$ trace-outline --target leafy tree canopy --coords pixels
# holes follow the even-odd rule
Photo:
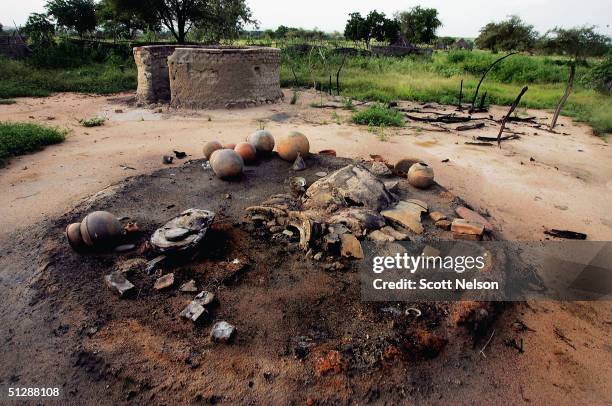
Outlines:
[[[410,43],[422,43],[429,44],[436,39],[436,32],[438,28],[442,26],[442,22],[438,19],[438,11],[434,8],[424,8],[417,6],[409,10],[397,13],[396,18],[399,22],[402,33]]]
[[[179,43],[185,43],[186,35],[194,28],[199,29],[203,35],[213,40],[234,36],[242,30],[245,25],[251,23],[256,24],[251,11],[244,0],[114,0],[118,10],[135,12],[146,20],[150,16],[168,29]]]
[[[572,57],[575,61],[583,59],[587,57],[603,56],[610,50],[611,38],[605,35],[599,34],[595,31],[595,27],[579,27],[567,29],[561,28],[556,28],[550,31],[543,37],[541,46],[545,52],[566,55]]]
[[[364,19],[359,12],[349,13],[349,19],[345,27],[344,36],[348,39],[355,41],[363,41],[368,48],[371,40],[375,39],[379,41],[385,41],[394,42],[399,37],[399,23],[394,20],[386,18],[385,14],[377,11],[373,10]]]
[[[25,25],[20,31],[25,34],[32,45],[36,47],[48,47],[54,43],[55,27],[49,20],[46,14],[38,13],[32,13],[28,18]]]
[[[58,26],[70,30],[75,30],[81,38],[87,33],[93,31],[97,27],[96,10],[96,6],[93,0],[49,0],[45,6],[49,16],[55,20]]]
[[[538,34],[534,29],[534,27],[524,22],[517,16],[511,16],[506,20],[498,23],[494,22],[488,23],[485,27],[481,28],[480,33],[475,42],[478,48],[483,49],[489,49],[495,51],[523,51],[533,49],[535,45]]]

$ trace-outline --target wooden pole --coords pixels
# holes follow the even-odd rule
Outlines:
[[[518,105],[523,95],[527,92],[528,88],[529,87],[525,86],[514,101],[510,108],[510,109],[507,114],[502,121],[500,130],[497,139],[498,147],[501,147],[501,138],[507,121]]]
[[[478,84],[475,92],[473,98],[471,105],[471,111],[474,111],[475,107],[475,103],[477,98],[480,87],[486,76],[492,69],[493,67],[504,59],[509,57],[510,56],[519,53],[517,52],[513,52],[511,53],[506,55],[494,61],[484,73],[481,78]]]

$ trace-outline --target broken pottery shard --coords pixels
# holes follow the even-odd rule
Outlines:
[[[351,234],[343,234],[340,236],[341,244],[341,255],[344,257],[354,258],[358,259],[362,259],[364,256],[361,244],[355,236]]]
[[[406,234],[396,230],[393,228],[389,226],[384,226],[380,231],[386,234],[391,236],[396,240],[400,241],[407,240],[409,236]]]
[[[195,297],[194,302],[196,302],[201,305],[205,307],[210,305],[211,304],[215,301],[215,294],[211,292],[207,291],[202,291]]]
[[[180,314],[181,317],[191,320],[195,322],[203,315],[207,314],[206,309],[200,304],[195,301],[192,301],[186,306]]]
[[[395,238],[385,233],[380,230],[375,230],[368,235],[368,238],[373,241],[380,242],[391,242],[395,241]]]
[[[484,225],[476,223],[471,223],[466,220],[462,219],[454,219],[451,225],[451,229],[454,238],[459,239],[480,240],[484,231]]]
[[[428,205],[427,203],[417,199],[407,199],[406,202],[416,204],[416,205],[421,207],[426,213],[428,210]]]
[[[191,292],[197,292],[197,288],[196,283],[194,280],[191,280],[185,283],[180,286],[179,291],[184,292],[190,293]]]
[[[211,330],[210,335],[211,340],[215,342],[228,342],[234,335],[237,329],[232,325],[225,321],[221,321],[214,324]]]
[[[329,219],[329,223],[334,224],[343,224],[347,226],[354,235],[362,235],[364,231],[375,230],[385,226],[385,221],[382,215],[376,211],[363,208],[350,208],[348,209],[339,211]]]
[[[457,215],[471,223],[475,223],[482,224],[486,231],[492,231],[493,227],[490,222],[478,213],[463,206],[460,206],[455,209]]]
[[[155,270],[165,261],[166,257],[165,255],[160,255],[147,263],[147,265],[145,271],[148,274],[150,274]]]
[[[446,219],[442,219],[435,222],[436,227],[440,228],[444,230],[450,230],[452,222]]]
[[[392,175],[392,173],[390,169],[382,162],[374,162],[371,167],[370,170],[375,176],[382,177],[387,177]]]
[[[297,171],[301,171],[306,169],[306,165],[300,153],[298,152],[297,158],[295,160],[292,166],[292,170]]]
[[[174,242],[182,240],[186,238],[191,232],[191,230],[184,228],[173,228],[165,231],[165,238],[169,241]]]
[[[202,291],[184,308],[180,315],[181,317],[192,320],[194,323],[203,315],[209,314],[205,307],[211,304],[215,299],[215,294],[207,291]]]
[[[106,283],[108,287],[114,290],[118,293],[120,297],[124,297],[131,293],[134,289],[134,285],[126,279],[122,273],[118,272],[114,272],[104,277]]]
[[[295,211],[293,212],[289,212],[288,220],[288,224],[299,231],[300,236],[299,247],[306,251],[314,240],[320,236],[322,232],[322,227],[320,223],[312,219],[313,213],[306,211],[299,212]]]
[[[422,212],[426,211],[422,206],[406,201],[401,201],[392,209],[386,210],[380,213],[386,218],[396,222],[414,232],[420,235],[423,231],[423,227],[421,223],[421,216]]]
[[[304,207],[308,209],[326,208],[335,205],[339,207],[345,207],[358,206],[379,211],[388,207],[394,202],[394,198],[391,194],[385,187],[384,183],[375,176],[370,171],[359,165],[349,165],[331,174],[327,177],[319,180],[312,184],[306,191],[305,196]]]
[[[152,236],[150,240],[152,246],[159,252],[168,253],[186,250],[194,248],[204,237],[215,217],[215,213],[206,210],[194,209],[189,209],[167,222],[164,226],[157,229]]]
[[[154,285],[154,289],[156,290],[160,290],[165,289],[172,286],[174,283],[174,275],[175,274],[172,273],[165,275],[157,279]]]
[[[447,220],[447,216],[442,213],[438,211],[434,211],[429,213],[430,218],[435,222],[437,222],[441,220]]]

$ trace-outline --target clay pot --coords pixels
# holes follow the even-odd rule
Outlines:
[[[292,162],[296,159],[299,153],[303,157],[307,157],[309,153],[309,142],[306,136],[298,132],[294,131],[288,135],[280,138],[277,144],[277,152],[282,159]]]
[[[415,158],[406,158],[399,160],[395,165],[393,171],[395,175],[402,176],[406,176],[411,166],[415,164],[420,162],[420,160]]]
[[[223,144],[223,149],[235,149],[235,148],[237,144],[235,143],[225,143],[227,144]]]
[[[67,226],[65,232],[66,236],[71,247],[76,251],[81,251],[85,248],[85,244],[83,240],[81,235],[80,228],[81,223],[72,223]]]
[[[275,144],[274,138],[270,132],[266,130],[260,130],[255,132],[247,137],[247,141],[254,146],[256,150],[258,155],[266,155],[272,152],[274,148]]]
[[[206,159],[210,160],[212,153],[215,151],[223,148],[222,144],[218,141],[209,141],[204,145],[203,150],[203,154]]]
[[[122,234],[122,227],[115,215],[105,211],[95,211],[86,216],[81,223],[80,228],[80,232],[83,240],[87,246],[94,247],[105,247],[117,245],[119,238]]]
[[[408,171],[407,179],[410,184],[416,188],[425,189],[431,186],[434,182],[434,173],[433,168],[429,167],[427,164],[418,162],[412,165]]]
[[[214,172],[219,178],[224,179],[235,177],[239,176],[242,172],[244,164],[243,160],[239,154],[236,151],[227,149],[216,150],[209,161]]]
[[[255,162],[257,157],[256,155],[256,151],[255,147],[251,144],[247,142],[240,142],[235,146],[234,150],[240,155],[243,160],[245,164],[249,164]]]

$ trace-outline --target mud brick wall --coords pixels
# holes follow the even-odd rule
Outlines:
[[[198,108],[223,107],[245,107],[265,103],[271,103],[282,99],[283,95],[280,86],[280,50],[275,48],[255,47],[245,48],[177,48],[168,59],[170,81],[171,103],[175,107]]]
[[[147,104],[160,102],[169,101],[171,96],[170,91],[168,69],[167,59],[174,51],[178,47],[175,45],[156,45],[152,46],[135,47],[133,50],[134,57],[137,68],[137,97],[139,101]]]

